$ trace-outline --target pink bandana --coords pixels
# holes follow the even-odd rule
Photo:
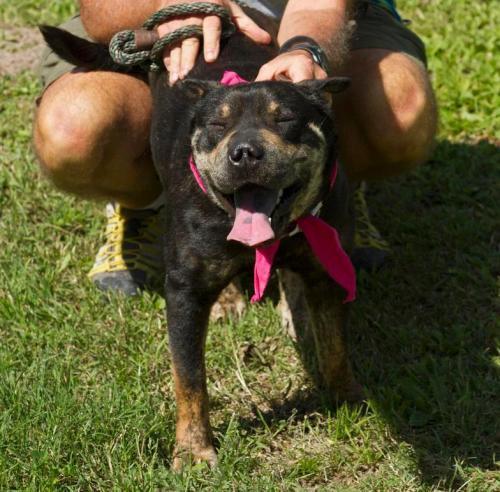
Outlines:
[[[301,230],[313,252],[332,279],[346,291],[344,303],[353,301],[356,296],[356,277],[354,268],[349,257],[343,249],[336,229],[317,217],[310,214],[304,217],[299,218],[296,222],[297,227]],[[254,266],[254,294],[251,299],[252,303],[261,301],[271,275],[273,263],[280,245],[280,240],[274,240],[269,246],[255,246],[256,256]],[[234,72],[225,71],[221,80],[222,85],[234,85],[247,82]],[[189,165],[196,181],[205,194],[207,191],[192,156],[190,156]],[[330,178],[330,190],[334,186],[338,167],[336,162]]]

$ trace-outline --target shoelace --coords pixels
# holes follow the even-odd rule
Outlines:
[[[118,271],[125,269],[141,269],[148,268],[153,270],[157,268],[157,258],[160,253],[160,249],[157,243],[160,230],[157,223],[158,216],[148,216],[144,213],[138,212],[136,217],[127,217],[112,205],[107,211],[108,221],[105,232],[105,244],[100,249],[94,270]],[[150,224],[144,224],[147,220]]]

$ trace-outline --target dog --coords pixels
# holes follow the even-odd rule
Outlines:
[[[154,163],[166,196],[164,236],[165,284],[168,329],[177,407],[176,440],[172,467],[178,471],[188,461],[216,464],[217,458],[210,426],[204,348],[210,310],[223,289],[243,272],[253,272],[255,281],[254,300],[261,298],[272,268],[280,271],[281,306],[283,322],[316,357],[316,384],[333,401],[358,400],[362,394],[351,369],[345,337],[348,307],[344,301],[352,279],[347,279],[336,261],[349,270],[347,252],[352,248],[354,226],[351,188],[337,159],[335,121],[332,105],[334,94],[347,88],[348,80],[341,78],[305,81],[299,84],[283,81],[253,82],[261,66],[278,54],[276,41],[268,46],[258,45],[238,32],[223,42],[217,62],[208,64],[200,57],[188,78],[170,87],[166,71],[149,75],[154,107],[150,140]],[[41,30],[48,44],[64,58],[78,65],[107,70],[130,71],[113,63],[103,46],[92,43],[55,28],[44,26]],[[249,15],[276,37],[277,26],[256,12],[246,9]],[[330,238],[325,250],[315,239],[316,226]],[[229,71],[230,86],[221,84]]]

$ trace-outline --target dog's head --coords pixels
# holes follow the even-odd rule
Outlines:
[[[189,80],[182,83],[181,87],[199,99],[195,107],[191,137],[191,143],[193,158],[211,199],[235,218],[233,229],[228,237],[253,247],[284,235],[292,222],[311,211],[318,203],[328,187],[329,176],[336,158],[334,122],[331,107],[332,94],[346,88],[349,80],[341,77],[295,84],[282,82],[263,82],[224,87],[211,82]]]

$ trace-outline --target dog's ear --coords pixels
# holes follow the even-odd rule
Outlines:
[[[307,80],[297,83],[298,86],[306,90],[307,93],[315,98],[319,97],[329,105],[332,105],[332,98],[333,94],[344,91],[350,84],[351,79],[347,77],[331,77],[331,78],[311,80]]]
[[[217,82],[208,80],[190,79],[184,79],[186,80],[181,80],[176,83],[175,87],[181,90],[185,95],[191,99],[199,99],[206,95],[206,93],[210,90],[220,87],[220,84]]]
[[[350,78],[346,77],[331,77],[331,78],[312,80],[306,80],[299,83],[299,85],[303,86],[314,92],[325,92],[331,94],[338,93],[344,91],[350,84]]]
[[[39,29],[50,48],[63,59],[76,66],[92,69],[121,72],[127,73],[137,71],[138,67],[126,67],[116,64],[112,59],[108,51],[108,47],[104,45],[92,42],[74,35],[67,31],[52,26],[44,25],[40,25]]]

